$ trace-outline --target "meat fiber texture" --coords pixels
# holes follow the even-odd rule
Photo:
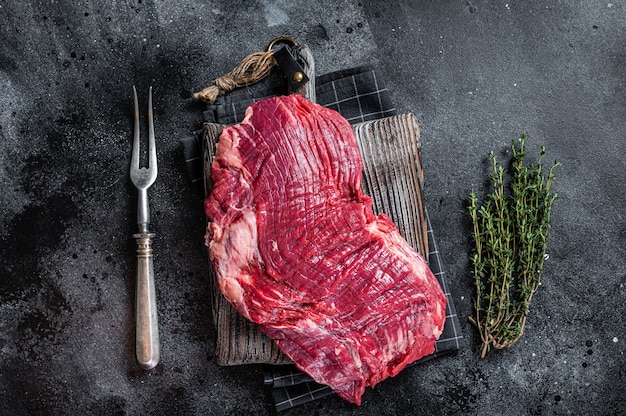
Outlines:
[[[213,188],[204,205],[209,221],[205,239],[221,292],[240,314],[257,324],[299,368],[318,382],[329,386],[343,398],[359,405],[365,389],[399,373],[406,365],[433,352],[435,342],[442,332],[445,319],[446,299],[438,282],[425,261],[401,236],[388,216],[372,214],[371,197],[363,194],[361,185],[363,164],[351,126],[339,113],[308,101],[297,94],[267,99],[250,105],[242,123],[225,128],[219,139],[212,167]]]

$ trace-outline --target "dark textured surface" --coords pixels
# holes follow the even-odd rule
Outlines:
[[[626,408],[626,325],[622,319],[626,297],[625,144],[626,6],[620,2],[477,1],[467,2],[388,2],[313,1],[303,4],[279,1],[154,2],[146,0],[108,3],[53,1],[3,2],[0,7],[0,210],[0,415],[61,414],[272,414],[272,407],[258,367],[220,368],[214,364],[207,291],[202,209],[186,180],[177,141],[199,126],[202,107],[189,104],[188,96],[278,35],[289,34],[312,47],[320,74],[369,62],[381,67],[399,110],[416,113],[422,129],[427,204],[460,317],[472,314],[472,293],[467,257],[469,246],[465,197],[471,189],[482,192],[487,168],[485,154],[492,149],[500,155],[512,140],[527,132],[531,148],[545,144],[549,158],[562,161],[555,187],[560,196],[555,206],[543,284],[534,301],[525,336],[512,350],[494,352],[481,361],[476,331],[462,319],[469,346],[454,357],[434,361],[405,372],[367,392],[360,408],[332,397],[283,413],[287,415],[388,414],[623,414]],[[131,85],[137,85],[144,109],[148,85],[153,85],[160,174],[151,192],[159,315],[161,324],[162,360],[158,369],[144,373],[134,364],[133,350],[134,201],[128,174],[131,133]]]

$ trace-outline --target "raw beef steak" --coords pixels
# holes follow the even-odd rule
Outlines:
[[[424,260],[402,237],[387,215],[373,216],[370,197],[362,194],[361,179],[363,165],[351,126],[340,114],[295,95],[263,100],[250,106],[242,123],[225,128],[219,140],[212,166],[213,188],[204,205],[209,221],[205,240],[221,291],[230,303],[244,316],[257,324],[298,367],[320,383],[327,384],[346,400],[359,404],[365,388],[399,372],[408,364],[434,351],[434,344],[444,328],[446,300],[440,286]]]

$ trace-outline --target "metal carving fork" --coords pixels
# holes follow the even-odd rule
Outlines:
[[[155,182],[157,175],[157,163],[153,119],[152,96],[152,88],[150,87],[148,103],[148,167],[140,167],[140,135],[138,102],[136,90],[133,85],[134,99],[134,136],[130,169],[130,179],[138,191],[137,220],[139,232],[133,235],[137,244],[137,260],[136,307],[136,355],[139,365],[145,369],[152,369],[158,364],[160,352],[153,263],[152,239],[156,234],[149,232],[150,216],[147,189]]]

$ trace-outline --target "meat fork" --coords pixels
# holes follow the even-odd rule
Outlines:
[[[148,167],[140,167],[140,140],[139,113],[136,89],[133,85],[134,101],[134,136],[130,169],[130,179],[138,191],[137,218],[139,232],[133,235],[137,244],[136,319],[136,355],[139,365],[145,369],[152,369],[158,364],[160,351],[153,263],[152,238],[156,235],[149,231],[150,217],[147,189],[155,182],[157,175],[157,161],[153,120],[152,95],[152,90],[150,86],[148,102]]]

